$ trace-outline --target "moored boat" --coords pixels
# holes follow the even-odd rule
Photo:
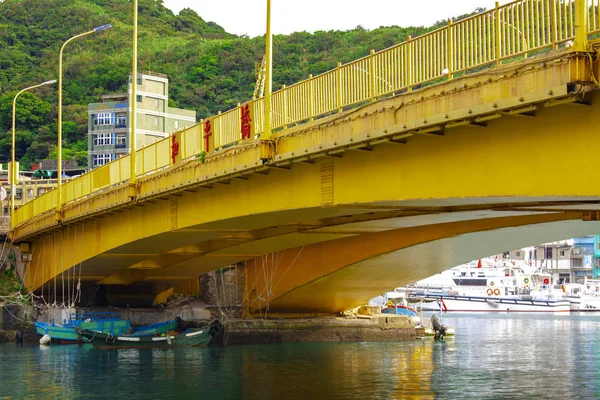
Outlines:
[[[74,313],[69,315],[69,320],[65,319],[62,324],[57,323],[53,320],[50,322],[35,322],[34,326],[37,334],[43,336],[48,334],[52,341],[65,344],[78,342],[78,337],[74,329],[75,327],[106,332],[117,333],[126,332],[131,328],[129,320],[121,320],[116,312],[83,312],[81,313]]]
[[[74,343],[80,343],[81,340],[74,328],[107,334],[115,335],[146,336],[159,335],[169,331],[180,331],[184,329],[184,322],[178,317],[173,320],[137,327],[132,327],[129,320],[121,320],[116,312],[86,312],[79,314],[72,314],[68,321],[63,321],[63,324],[40,322],[35,322],[36,333],[42,336],[48,335],[52,341],[65,344]]]
[[[417,301],[421,299],[431,301],[424,301],[421,306],[424,311],[438,311],[458,313],[551,313],[569,314],[571,310],[571,303],[565,299],[552,300],[542,299],[537,299],[532,296],[525,295],[510,297],[494,297],[472,296],[455,295],[444,293],[419,293],[408,298],[412,301]]]
[[[220,328],[220,326],[214,325],[202,328],[188,329],[180,333],[169,332],[160,336],[115,335],[108,333],[96,332],[78,328],[74,329],[84,343],[90,343],[96,348],[104,349],[127,348],[168,348],[191,347],[198,347],[207,346]]]

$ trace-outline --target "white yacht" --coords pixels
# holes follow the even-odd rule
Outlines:
[[[504,262],[500,265],[483,265],[480,260],[477,265],[462,265],[400,289],[410,302],[420,302],[423,311],[437,311],[463,313],[511,313],[515,312],[536,313],[569,313],[571,309],[571,302],[565,297],[565,293],[559,293],[552,290],[552,280],[549,274],[529,272],[526,264],[512,261]]]

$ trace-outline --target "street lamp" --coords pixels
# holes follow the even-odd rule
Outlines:
[[[130,121],[130,128],[131,128],[129,141],[130,151],[130,179],[129,183],[130,197],[133,198],[136,196],[135,188],[136,182],[136,130],[137,97],[136,93],[137,79],[137,55],[138,35],[137,31],[138,19],[138,0],[133,0],[133,29],[132,52],[132,64],[131,87],[131,95],[129,99],[129,106],[131,110]]]
[[[106,24],[93,29],[84,33],[72,37],[66,41],[65,41],[60,50],[59,57],[58,91],[58,164],[57,171],[58,175],[57,188],[58,192],[57,203],[57,213],[60,212],[62,205],[62,192],[61,188],[62,182],[62,57],[65,46],[74,39],[94,33],[107,29],[112,28],[112,25]]]
[[[10,172],[11,196],[11,211],[10,215],[11,225],[11,231],[14,226],[14,217],[16,182],[18,174],[16,166],[15,155],[15,140],[16,132],[15,128],[16,122],[16,102],[19,95],[24,92],[32,89],[46,85],[52,84],[58,82],[55,80],[50,80],[37,85],[31,86],[21,90],[15,96],[13,100],[12,109],[12,158]]]
[[[263,137],[265,139],[270,139],[272,128],[272,106],[271,102],[272,92],[272,44],[271,21],[271,0],[267,0],[267,10],[266,33],[266,60],[265,83],[265,117]]]

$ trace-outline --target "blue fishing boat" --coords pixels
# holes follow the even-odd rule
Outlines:
[[[411,307],[403,306],[405,305],[396,304],[392,304],[390,305],[382,308],[381,311],[382,314],[392,314],[408,316],[413,317],[419,317],[419,316],[416,310]]]
[[[165,322],[142,326],[136,328],[132,327],[129,320],[121,320],[116,312],[85,312],[71,315],[69,320],[64,320],[62,324],[57,324],[53,321],[49,323],[43,322],[36,322],[35,325],[36,332],[41,336],[48,335],[52,341],[65,344],[72,343],[80,343],[81,341],[76,332],[75,328],[89,331],[115,335],[151,336],[171,331],[183,330],[183,322],[178,316],[176,319]]]
[[[129,320],[121,320],[116,312],[95,312],[85,311],[87,312],[75,313],[70,315],[68,320],[63,320],[62,323],[56,323],[54,319],[49,322],[35,322],[36,333],[42,336],[47,335],[55,342],[64,343],[77,343],[79,340],[75,332],[74,327],[82,327],[82,329],[89,329],[94,331],[113,332],[126,332],[131,328]]]

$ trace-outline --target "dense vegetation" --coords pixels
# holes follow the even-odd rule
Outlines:
[[[17,90],[56,77],[59,50],[66,39],[101,25],[112,23],[112,29],[76,40],[67,46],[63,60],[64,75],[63,94],[63,158],[75,158],[84,166],[87,147],[87,104],[99,101],[101,94],[125,91],[130,68],[132,27],[132,9],[130,0],[4,0],[0,5],[0,163],[10,159],[12,100]],[[150,70],[167,74],[170,80],[170,105],[196,110],[198,119],[208,116],[251,98],[255,80],[255,64],[264,54],[264,37],[249,38],[231,35],[214,23],[205,21],[192,10],[186,9],[175,15],[158,0],[139,0],[139,71]],[[384,27],[370,31],[358,27],[350,31],[302,32],[274,37],[274,88],[304,79],[310,74],[316,75],[335,67],[338,62],[346,62],[367,55],[370,49],[379,50],[404,41],[408,35],[417,36],[443,25],[443,21],[431,27]],[[37,160],[56,156],[56,85],[41,88],[20,96],[17,111],[17,157],[25,168]]]
[[[0,254],[0,304],[2,304],[7,297],[12,297],[21,290],[22,286],[18,276],[15,270],[14,254],[9,254],[7,258],[1,251]]]

